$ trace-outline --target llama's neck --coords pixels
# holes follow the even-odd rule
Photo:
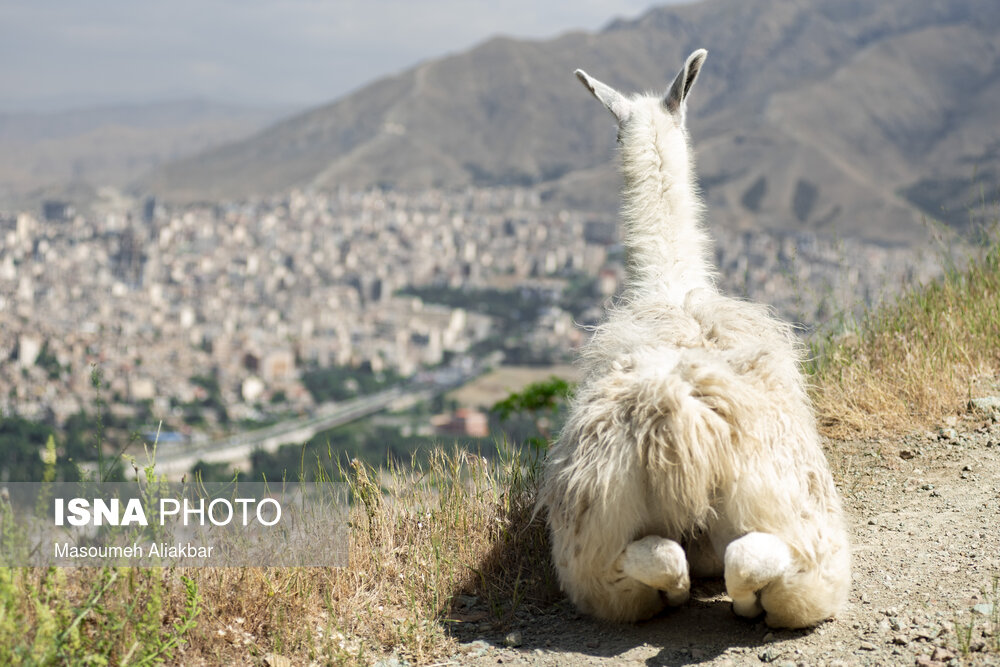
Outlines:
[[[627,265],[626,290],[636,295],[665,294],[670,301],[680,304],[689,290],[714,286],[713,274],[709,260],[711,242],[701,225],[702,203],[696,189],[685,133],[674,131],[662,145],[655,135],[641,142],[624,141],[622,151],[624,180],[623,201],[623,241],[626,252]]]

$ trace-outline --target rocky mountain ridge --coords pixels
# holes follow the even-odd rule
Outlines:
[[[578,66],[623,91],[665,87],[688,51],[704,45],[711,53],[690,105],[689,122],[712,222],[736,228],[798,229],[903,244],[925,238],[928,218],[963,228],[991,215],[990,206],[1000,195],[1000,141],[993,118],[1000,94],[1000,6],[988,0],[889,0],[877,4],[856,0],[704,0],[693,4],[656,7],[634,20],[616,20],[597,33],[572,32],[547,41],[490,40],[467,52],[423,63],[399,75],[379,80],[345,98],[285,120],[253,136],[165,166],[142,184],[147,190],[177,201],[251,197],[295,187],[416,189],[476,185],[537,185],[554,205],[614,212],[619,182],[614,166],[614,129],[605,111],[587,97],[571,73]]]

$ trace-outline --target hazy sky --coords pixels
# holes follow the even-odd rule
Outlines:
[[[655,0],[575,0],[571,2],[531,0],[0,0],[0,110],[53,109],[108,103],[158,100],[195,96],[257,104],[311,104],[331,100],[382,75],[400,71],[420,61],[464,49],[497,34],[519,37],[550,37],[572,29],[598,29],[616,16],[633,17],[642,13]]]

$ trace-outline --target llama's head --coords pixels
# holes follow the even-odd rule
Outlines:
[[[707,55],[707,50],[699,49],[691,54],[664,95],[651,94],[626,96],[581,70],[574,73],[588,89],[616,118],[619,128],[618,137],[623,149],[626,172],[633,166],[644,170],[648,165],[639,164],[629,165],[633,157],[640,163],[647,162],[641,158],[644,154],[658,164],[658,170],[671,172],[686,171],[690,161],[685,123],[686,101]],[[653,153],[649,153],[650,146],[658,149]]]

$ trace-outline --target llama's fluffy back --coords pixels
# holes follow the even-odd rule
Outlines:
[[[541,501],[548,509],[557,566],[569,592],[587,575],[562,568],[604,570],[629,542],[650,533],[685,542],[701,531],[716,532],[723,543],[748,532],[761,531],[782,537],[802,562],[814,564],[826,554],[839,554],[830,585],[838,585],[850,560],[845,547],[830,548],[821,527],[840,521],[839,501],[819,445],[797,362],[800,349],[789,327],[774,319],[766,309],[708,292],[689,295],[682,307],[645,307],[634,300],[597,329],[584,354],[586,378],[571,406],[568,420],[549,457]],[[582,563],[569,552],[587,533],[589,524],[601,525],[601,548],[582,549],[594,562]],[[603,594],[600,585],[586,594]],[[618,536],[614,531],[627,525],[627,531]],[[595,605],[573,598],[585,608]]]

